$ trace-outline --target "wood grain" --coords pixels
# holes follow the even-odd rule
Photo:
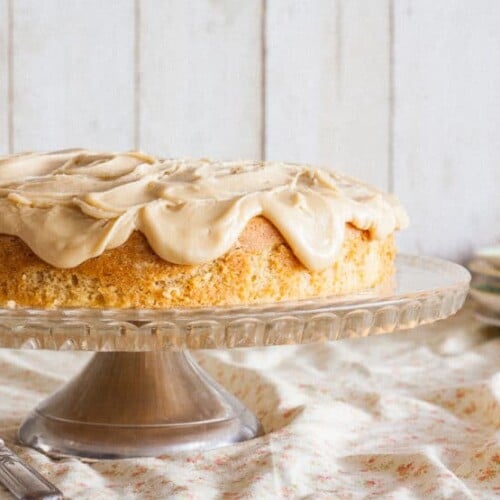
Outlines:
[[[390,41],[388,0],[366,1],[361,0],[337,1],[274,0],[268,3],[267,15],[266,138],[266,154],[268,158],[317,163],[330,165],[383,187],[388,187],[389,115],[389,77]]]
[[[46,150],[78,146],[109,149],[130,149],[133,145],[134,43],[134,10],[133,0],[120,0],[104,1],[96,0],[76,1],[54,0],[17,0],[13,3],[14,13],[13,37],[14,41],[14,134],[13,141],[15,150]]]
[[[192,3],[179,0],[164,2],[145,0],[140,3],[140,94],[139,143],[143,149],[153,153],[171,156],[208,156],[220,158],[259,158],[261,153],[261,24],[262,0],[250,0],[246,2],[198,0],[194,8]]]
[[[9,83],[8,62],[9,58],[8,27],[9,18],[8,5],[8,0],[0,0],[0,154],[7,154],[9,150]]]
[[[500,66],[498,62],[500,51],[500,3],[483,0],[471,4],[466,2],[399,1],[395,5],[394,88],[395,103],[394,132],[394,189],[410,212],[413,226],[401,235],[402,248],[409,251],[463,260],[479,245],[500,240],[500,198],[498,194],[500,183]]]

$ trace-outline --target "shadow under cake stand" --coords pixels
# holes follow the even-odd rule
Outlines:
[[[52,456],[76,456],[92,459],[155,456],[177,452],[215,448],[250,439],[264,433],[255,415],[200,368],[188,352],[194,349],[213,349],[309,343],[380,334],[414,327],[448,317],[461,309],[468,290],[470,274],[459,265],[433,258],[400,255],[397,259],[395,285],[389,294],[370,294],[252,306],[155,310],[70,310],[0,309],[0,346],[14,348],[97,351],[80,373],[34,409],[19,429],[19,441]]]

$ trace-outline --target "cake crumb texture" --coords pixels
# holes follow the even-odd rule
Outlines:
[[[380,240],[372,238],[369,233],[347,225],[345,239],[339,256],[334,265],[321,271],[310,271],[300,263],[289,246],[274,226],[263,216],[252,218],[233,247],[224,255],[217,259],[200,265],[176,265],[161,259],[152,249],[143,235],[137,231],[122,245],[70,269],[56,268],[37,257],[22,240],[14,236],[0,235],[0,301],[4,306],[11,301],[24,307],[150,308],[188,307],[263,303],[324,296],[349,294],[376,287],[388,281],[394,273],[395,246],[393,236]]]

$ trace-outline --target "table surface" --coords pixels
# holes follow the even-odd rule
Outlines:
[[[98,499],[171,498],[177,499],[312,498],[485,498],[500,497],[500,329],[482,327],[473,320],[467,307],[454,318],[412,331],[362,339],[351,339],[325,344],[202,352],[195,354],[206,370],[241,399],[262,421],[267,434],[260,438],[223,449],[155,458],[84,463],[76,459],[52,460],[35,451],[15,445],[16,431],[24,416],[42,399],[78,371],[88,358],[89,353],[0,350],[0,436],[24,459],[57,485],[68,498]],[[0,499],[10,497],[0,485]]]

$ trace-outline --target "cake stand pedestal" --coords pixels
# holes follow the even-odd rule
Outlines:
[[[258,419],[236,399],[206,374],[194,361],[188,351],[174,352],[108,352],[96,353],[81,373],[36,408],[23,424],[19,433],[20,441],[51,455],[75,455],[88,458],[114,458],[134,456],[156,456],[166,453],[219,447],[246,440],[263,433]]]
[[[49,398],[41,402],[26,419],[19,430],[19,441],[52,456],[77,456],[90,459],[139,457],[214,448],[253,438],[263,432],[258,420],[248,409],[204,372],[191,357],[188,350],[195,349],[249,347],[329,341],[407,329],[448,317],[460,309],[467,295],[470,274],[460,266],[437,258],[398,256],[396,279],[391,291],[321,299],[252,306],[154,310],[70,310],[0,309],[0,345],[4,347],[63,350],[68,349],[96,351],[95,355],[80,373]]]

